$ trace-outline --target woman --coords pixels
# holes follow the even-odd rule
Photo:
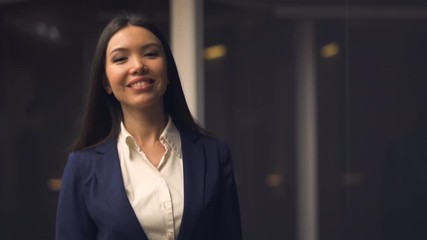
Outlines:
[[[231,159],[228,147],[222,142],[207,135],[205,131],[195,123],[186,104],[176,66],[170,48],[161,33],[153,23],[138,15],[123,15],[115,18],[107,25],[99,38],[92,65],[90,94],[82,130],[70,155],[64,172],[58,206],[56,240],[113,239],[176,239],[180,240],[215,239],[241,239],[240,213]]]

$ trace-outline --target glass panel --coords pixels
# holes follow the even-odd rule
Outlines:
[[[206,123],[208,128],[223,136],[230,142],[234,156],[242,207],[245,239],[296,239],[297,220],[295,140],[295,102],[296,26],[301,19],[313,19],[315,28],[318,131],[318,239],[382,239],[410,239],[418,239],[424,235],[426,209],[422,203],[427,200],[426,194],[421,190],[426,184],[426,154],[423,148],[426,142],[426,93],[427,85],[425,68],[427,5],[422,1],[397,1],[321,1],[262,1],[244,3],[240,1],[206,1],[205,43],[208,48],[220,44],[225,46],[227,54],[218,59],[206,60]]]
[[[423,238],[426,225],[424,220],[426,209],[423,203],[427,199],[425,192],[417,190],[426,184],[425,176],[426,168],[424,163],[426,159],[424,148],[425,141],[426,99],[425,90],[427,90],[425,64],[427,32],[424,27],[427,22],[427,12],[425,8],[415,8],[413,3],[405,2],[407,12],[397,10],[403,8],[384,4],[377,8],[364,8],[378,11],[374,15],[364,14],[358,6],[350,5],[349,10],[357,12],[344,23],[338,20],[318,20],[317,30],[318,42],[318,75],[319,151],[319,238],[324,239],[410,239]],[[340,50],[338,55],[328,57],[326,53],[333,43]],[[401,14],[394,14],[388,9],[392,9]]]
[[[295,181],[294,142],[295,68],[294,35],[295,27],[292,21],[279,18],[260,8],[242,2],[242,7],[223,2],[205,1],[205,44],[207,52],[217,48],[223,48],[225,53],[215,59],[205,55],[205,66],[206,126],[215,133],[225,138],[230,145],[234,159],[237,181],[240,197],[244,235],[244,239],[295,239]]]

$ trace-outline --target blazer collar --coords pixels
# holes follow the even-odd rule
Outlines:
[[[202,211],[205,181],[205,149],[197,134],[192,133],[179,130],[181,138],[181,142],[183,161],[184,183],[184,210],[179,233],[178,240],[185,239],[189,239]],[[104,185],[107,190],[108,201],[112,209],[117,209],[114,213],[114,217],[120,220],[120,229],[129,229],[131,235],[143,240],[147,238],[139,222],[127,197],[123,182],[117,150],[117,139],[111,139],[100,145],[95,148],[98,153],[103,155],[102,161],[98,161],[97,172],[97,176],[99,179],[99,183]]]
[[[184,181],[184,210],[178,240],[185,239],[191,239],[191,235],[201,213],[203,205],[203,201],[205,181],[205,152],[204,147],[199,139],[199,136],[193,133],[184,132],[180,132],[182,145]]]
[[[117,139],[111,139],[96,147],[95,149],[101,156],[100,161],[96,162],[97,166],[95,167],[96,175],[99,181],[99,191],[102,191],[101,195],[105,196],[105,200],[108,207],[110,207],[112,214],[111,218],[116,219],[117,229],[114,230],[118,236],[126,236],[130,239],[135,239],[148,240],[148,239],[139,222],[128,199],[124,186],[121,171],[117,148]]]

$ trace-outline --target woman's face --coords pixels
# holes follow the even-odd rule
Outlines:
[[[114,95],[116,99],[120,102],[123,110],[141,109],[145,109],[149,107],[163,107],[163,103],[162,98],[166,90],[168,82],[167,75],[167,65],[164,50],[160,41],[153,33],[144,28],[136,26],[127,26],[116,33],[111,37],[106,50],[106,57],[105,70],[108,82],[106,89],[107,93]]]

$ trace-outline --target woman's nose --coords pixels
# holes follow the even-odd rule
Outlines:
[[[148,69],[146,65],[141,61],[139,60],[135,60],[133,66],[132,70],[132,74],[135,75],[145,73]]]

